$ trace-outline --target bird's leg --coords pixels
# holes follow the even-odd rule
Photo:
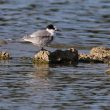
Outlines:
[[[41,51],[46,51],[46,48],[45,50],[42,46]]]
[[[42,46],[41,51],[45,50]]]

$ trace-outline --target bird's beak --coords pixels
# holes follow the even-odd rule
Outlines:
[[[60,32],[62,30],[55,28],[55,31],[59,31]]]

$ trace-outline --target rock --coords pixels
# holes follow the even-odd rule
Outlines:
[[[79,62],[86,63],[102,63],[104,62],[97,59],[92,55],[88,54],[79,54]]]
[[[110,60],[110,48],[102,47],[96,47],[92,49],[91,48],[90,55],[91,55],[95,58],[93,59],[96,59],[103,62],[109,62]]]
[[[0,40],[0,46],[5,45],[3,44],[7,44],[8,43],[4,40]]]
[[[90,54],[79,54],[79,62],[88,63],[92,62],[95,63],[110,63],[110,48],[100,47],[94,47],[96,48],[92,48],[90,52]]]
[[[49,63],[49,58],[50,52],[46,50],[42,50],[40,51],[36,54],[35,55],[33,61],[34,63],[38,62],[36,63]]]
[[[64,51],[60,50],[57,50],[51,53],[50,56],[50,62],[52,63],[59,64],[57,63],[64,64],[77,64],[78,62],[78,51],[76,49],[72,48],[69,49]]]
[[[78,51],[76,49],[72,48],[69,49],[64,51],[62,50],[57,50],[53,52],[48,52],[50,51],[44,50],[39,52],[34,56],[34,60],[32,60],[36,63],[43,63],[58,64],[77,64],[78,62]]]
[[[87,62],[87,63],[91,61],[90,56],[86,54],[79,54],[79,62]]]
[[[10,57],[9,53],[8,53],[4,51],[2,52],[0,52],[0,60],[6,60],[10,59]]]
[[[110,75],[110,69],[108,69],[107,71],[106,69],[106,74]]]

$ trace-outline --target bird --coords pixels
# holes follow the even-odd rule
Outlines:
[[[60,31],[52,24],[48,24],[50,25],[47,25],[46,29],[40,30],[37,31],[32,33],[32,34],[24,36],[23,39],[23,41],[30,42],[34,45],[38,47],[42,50],[46,50],[44,48],[45,46],[49,46],[47,45],[49,44],[53,41],[54,37],[55,31]]]

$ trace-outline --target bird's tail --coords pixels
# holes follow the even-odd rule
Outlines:
[[[30,42],[30,36],[26,35],[20,40],[23,41]]]

